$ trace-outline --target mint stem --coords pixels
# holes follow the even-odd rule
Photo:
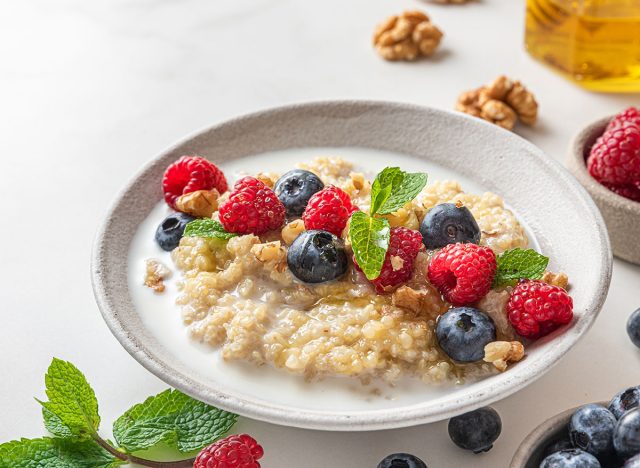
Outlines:
[[[93,434],[93,439],[103,448],[114,456],[124,461],[141,465],[153,468],[192,468],[195,461],[195,458],[185,460],[164,462],[149,460],[137,457],[133,455],[120,452],[97,434]]]

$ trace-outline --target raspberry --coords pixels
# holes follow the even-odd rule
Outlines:
[[[590,175],[601,183],[617,186],[626,185],[635,185],[640,183],[640,126],[632,123],[627,123],[626,125],[606,132],[598,139],[592,148],[587,161],[587,165]]]
[[[603,185],[615,193],[621,196],[634,201],[640,202],[640,182],[637,186],[635,185],[613,185],[604,183]]]
[[[573,316],[573,303],[572,299],[565,290],[559,287],[550,285],[544,282],[535,280],[521,280],[511,293],[507,306],[507,312],[509,320],[519,335],[532,340],[546,335],[560,326],[569,323]]]
[[[227,191],[228,185],[223,172],[215,165],[209,161],[201,157],[195,156],[183,156],[170,165],[169,165],[164,174],[162,182],[164,197],[167,204],[175,209],[175,200],[182,195],[199,190],[210,190],[215,188],[219,193],[223,193]]]
[[[605,132],[619,128],[624,126],[629,123],[632,123],[636,125],[640,126],[640,113],[636,107],[630,107],[622,112],[616,115],[612,121],[607,125]]]
[[[258,461],[264,454],[263,448],[258,444],[256,440],[246,434],[232,435],[218,441],[203,449],[197,456],[193,466],[195,468],[260,468],[260,464]]]
[[[358,210],[358,207],[352,204],[349,195],[339,188],[330,185],[315,193],[309,200],[302,216],[306,230],[322,230],[327,231],[339,237],[341,236],[344,229],[350,216],[353,212]]]
[[[482,298],[489,292],[496,272],[496,257],[493,251],[489,248],[470,243],[458,243],[447,245],[431,259],[428,268],[428,279],[441,293],[447,301],[456,306],[468,305]]]
[[[418,253],[423,247],[422,238],[421,234],[417,231],[403,227],[391,228],[389,246],[385,258],[380,275],[375,279],[371,281],[379,294],[384,294],[390,292],[398,286],[406,281],[412,276],[414,263],[416,257]],[[359,268],[354,257],[354,264]]]
[[[229,232],[241,234],[261,234],[270,230],[278,229],[283,225],[285,217],[285,208],[272,190],[261,181],[253,177],[244,177],[237,182],[228,200],[219,207],[219,219],[225,229]]]

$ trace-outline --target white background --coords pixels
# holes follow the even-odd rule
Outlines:
[[[0,194],[3,210],[0,226],[0,441],[43,435],[39,409],[32,397],[43,397],[43,375],[53,355],[72,361],[87,374],[98,395],[103,418],[102,431],[107,436],[111,422],[130,405],[166,387],[124,352],[105,326],[94,303],[89,278],[89,259],[93,235],[113,195],[144,162],[186,133],[245,112],[286,103],[333,98],[374,98],[409,102],[451,109],[459,92],[477,86],[502,73],[521,79],[534,91],[541,105],[539,126],[518,131],[555,158],[563,159],[571,135],[589,122],[640,101],[637,96],[595,94],[581,90],[529,58],[522,48],[524,0],[483,0],[464,6],[441,6],[410,0],[240,0],[5,0],[0,2]],[[504,431],[491,453],[475,456],[457,449],[448,439],[445,422],[402,430],[342,434],[290,429],[242,419],[236,430],[249,432],[265,445],[264,467],[374,467],[385,454],[405,450],[421,456],[431,468],[464,466],[504,468],[523,437],[544,419],[572,405],[609,398],[616,390],[640,382],[640,355],[625,336],[625,318],[640,305],[640,268],[616,259],[609,297],[595,326],[555,369],[526,389],[495,405],[503,417]],[[432,59],[410,64],[385,62],[376,56],[369,43],[374,25],[392,13],[415,7],[425,8],[446,35],[440,51]]]

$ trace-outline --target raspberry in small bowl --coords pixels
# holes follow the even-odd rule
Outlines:
[[[567,167],[589,193],[601,212],[607,226],[613,250],[615,256],[640,265],[640,245],[637,241],[637,234],[640,230],[640,111],[634,108],[630,108],[617,115],[601,119],[587,126],[575,136],[570,146],[567,158]]]

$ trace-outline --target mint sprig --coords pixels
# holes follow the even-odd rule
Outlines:
[[[423,173],[407,173],[396,167],[387,167],[377,175],[372,185],[370,210],[369,214],[359,211],[354,212],[350,218],[349,229],[349,235],[357,264],[369,280],[376,279],[380,274],[387,253],[390,237],[390,225],[387,219],[377,216],[395,212],[417,196],[427,183],[427,175]]]
[[[186,237],[192,237],[215,238],[225,240],[227,240],[233,237],[237,236],[237,234],[227,232],[219,221],[207,218],[197,219],[188,223],[185,228],[184,235]]]
[[[493,287],[511,285],[515,285],[519,279],[531,279],[533,280],[541,278],[548,266],[549,258],[539,253],[532,249],[525,249],[515,248],[504,252],[497,257],[497,269]]]
[[[147,460],[133,454],[163,444],[184,452],[196,451],[224,436],[236,422],[237,415],[224,411],[191,398],[176,390],[167,390],[132,407],[114,422],[113,431],[117,444],[104,440],[98,433],[100,421],[97,397],[82,372],[69,362],[54,358],[45,375],[46,393],[49,400],[41,403],[45,427],[55,437],[45,437],[37,439],[22,439],[0,444],[0,467],[33,468],[111,468],[127,463],[159,468],[192,467],[194,459],[164,462]]]

